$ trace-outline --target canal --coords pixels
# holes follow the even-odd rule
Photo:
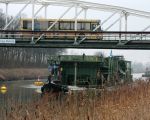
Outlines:
[[[20,103],[28,103],[34,101],[35,101],[41,98],[41,86],[35,86],[34,84],[35,80],[22,80],[18,81],[8,81],[4,82],[0,81],[0,87],[4,85],[7,87],[7,90],[0,90],[0,105],[3,106],[7,106],[8,102],[12,100],[17,102]],[[133,74],[133,79],[143,78],[142,77],[142,73],[137,73],[139,74]],[[46,79],[41,80],[46,83]]]
[[[32,102],[40,99],[41,97],[41,86],[35,86],[34,84],[35,80],[21,80],[19,81],[12,81],[0,82],[0,86],[1,86],[5,85],[7,88],[7,90],[0,90],[0,104],[1,108],[4,107],[6,107],[7,108],[11,101],[12,103],[12,101],[19,104],[24,104]],[[41,80],[45,82],[47,81],[45,80]]]
[[[0,90],[0,103],[1,107],[4,106],[6,107],[11,100],[12,102],[12,100],[18,103],[27,103],[38,100],[41,98],[41,86],[35,86],[34,84],[35,80],[22,80],[18,81],[8,81],[4,82],[0,81],[0,87],[4,85],[7,87],[7,90]],[[137,73],[139,74],[133,74],[133,79],[143,78],[142,77],[142,73]],[[46,82],[46,79],[41,80],[44,82]]]

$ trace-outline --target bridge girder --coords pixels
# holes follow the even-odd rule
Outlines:
[[[138,10],[133,9],[129,8],[116,6],[112,5],[109,5],[97,3],[88,2],[76,0],[0,0],[0,3],[5,3],[6,5],[6,25],[4,29],[5,30],[6,30],[8,26],[12,23],[15,18],[19,16],[24,9],[30,4],[32,4],[32,29],[34,32],[34,18],[39,11],[45,6],[45,16],[46,18],[47,10],[46,10],[49,5],[54,6],[61,6],[68,7],[68,9],[67,11],[71,9],[73,7],[75,8],[75,12],[74,13],[75,17],[73,18],[75,21],[75,31],[77,31],[77,18],[80,13],[84,10],[85,10],[84,18],[86,18],[86,13],[88,9],[96,10],[99,11],[103,11],[112,12],[113,14],[105,20],[104,21],[101,25],[106,22],[112,17],[116,14],[120,14],[120,18],[119,18],[115,21],[108,27],[104,30],[106,31],[108,30],[115,24],[120,20],[120,31],[122,30],[121,25],[121,18],[124,17],[125,17],[125,31],[127,31],[127,17],[131,15],[135,16],[142,17],[149,19],[150,19],[150,12]],[[8,8],[8,4],[25,4],[24,6],[12,20],[8,23],[7,16]],[[67,12],[63,13],[62,14],[62,15],[47,29],[48,32],[51,28],[57,21],[58,20],[64,16]],[[42,5],[36,12],[35,14],[35,5]],[[79,40],[79,44],[85,41],[86,38],[85,38],[80,41]],[[150,24],[149,26],[142,30],[144,31],[150,28]],[[77,8],[82,8],[80,12],[77,12]],[[34,42],[38,42],[40,39],[42,35],[41,36]],[[76,42],[76,37],[75,39],[75,44]],[[100,27],[99,25],[97,28]],[[95,31],[95,30],[96,29],[92,30]]]
[[[75,37],[78,38],[78,42],[80,40],[79,33],[80,35],[81,31],[10,31],[0,30],[0,47],[40,47],[63,48],[83,48],[88,49],[86,48],[93,49],[150,49],[150,32],[138,32],[134,31],[130,32],[125,32],[127,31],[121,32],[112,31],[106,32],[88,32],[90,31],[84,32],[87,38],[87,40],[79,44],[72,44],[74,43],[74,39]],[[31,43],[31,37],[34,36],[37,38],[43,33],[45,33],[46,36],[36,43]],[[54,33],[61,33],[56,37],[58,38],[53,37]]]
[[[72,42],[70,41],[61,41],[55,42],[58,40],[54,40],[54,41],[47,42],[45,41],[41,41],[37,44],[31,44],[30,45],[30,41],[28,41],[29,43],[19,43],[19,41],[15,44],[0,44],[0,47],[20,47],[31,48],[29,47],[36,48],[65,48],[82,49],[122,49],[127,50],[131,49],[142,50],[150,50],[150,42],[148,41],[141,41],[143,42],[137,41],[133,41],[131,40],[130,42],[126,41],[122,41],[124,42],[120,44],[120,42],[118,41],[109,41],[111,40],[103,41],[95,42],[91,41],[87,41],[82,43],[83,44],[75,45],[73,44],[73,40]],[[123,43],[128,43],[126,44]]]

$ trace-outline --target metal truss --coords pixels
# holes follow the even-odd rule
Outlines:
[[[125,11],[134,15],[134,14],[137,15],[146,16],[150,17],[150,12],[143,11],[137,10],[132,9],[123,7],[116,6],[103,4],[88,2],[76,0],[35,0],[34,4],[54,5],[59,6],[71,7],[72,5],[76,5],[76,3],[79,7],[83,8],[92,9],[102,10],[110,12],[119,11],[117,12],[124,11]],[[29,2],[29,0],[0,0],[1,3],[13,4],[17,3],[15,4],[25,4]]]
[[[74,16],[76,17],[72,18],[75,20],[75,31],[77,31],[77,19],[80,14],[84,11],[84,18],[82,19],[86,19],[87,17],[87,10],[91,9],[94,10],[100,11],[104,11],[112,13],[106,20],[102,21],[100,25],[96,27],[96,28],[92,30],[95,31],[101,26],[109,20],[116,14],[119,14],[120,16],[119,18],[106,28],[104,29],[105,31],[109,30],[112,26],[119,22],[120,23],[119,28],[121,32],[122,28],[122,20],[121,20],[124,16],[125,20],[125,24],[124,22],[125,28],[123,31],[127,31],[128,30],[127,25],[128,27],[128,17],[131,16],[143,17],[144,18],[150,19],[150,12],[138,10],[132,9],[129,8],[116,6],[103,4],[97,3],[88,2],[77,0],[0,0],[0,3],[2,3],[6,4],[6,25],[5,24],[4,30],[7,30],[8,26],[19,16],[26,7],[30,4],[32,4],[32,29],[34,32],[34,19],[37,14],[44,8],[45,8],[45,18],[47,18],[47,8],[50,6],[59,6],[68,7],[67,11],[63,13],[62,14],[47,30],[48,31],[56,24],[59,19],[63,18],[63,17],[71,8],[75,8]],[[9,4],[25,4],[22,8],[10,22],[8,24],[8,17],[7,19]],[[38,39],[34,41],[34,39],[32,36],[32,42],[36,43],[41,39],[44,34],[41,34],[41,35]],[[81,40],[77,42],[77,38],[75,38],[74,43],[78,43],[79,44],[86,40],[86,38],[84,38]],[[41,7],[37,10],[35,10],[35,5],[41,5]],[[149,29],[150,27],[150,25],[149,25],[142,30],[143,31],[145,31]],[[78,8],[82,8],[81,9],[78,13]]]

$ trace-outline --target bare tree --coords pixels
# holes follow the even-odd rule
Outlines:
[[[47,65],[47,56],[51,54],[56,55],[54,54],[59,54],[65,51],[65,49],[54,49],[46,48],[48,49],[42,48],[24,48],[6,47],[0,47],[0,67],[46,67]],[[13,30],[19,29],[20,18],[17,18],[8,28],[8,29]],[[0,29],[3,29],[5,26],[5,21],[6,15],[0,11]],[[11,16],[7,16],[9,21],[14,18]]]

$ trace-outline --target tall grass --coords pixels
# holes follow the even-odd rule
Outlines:
[[[118,86],[114,88],[114,87],[108,89],[108,88],[101,90],[92,89],[92,90],[81,91],[75,92],[71,94],[66,95],[58,94],[60,95],[52,94],[47,94],[43,96],[40,100],[33,103],[27,104],[26,105],[20,104],[16,104],[10,103],[10,107],[11,106],[9,110],[5,109],[4,109],[0,111],[2,113],[3,119],[1,120],[150,120],[150,82],[148,81],[137,81],[139,82],[134,82],[133,84]]]

